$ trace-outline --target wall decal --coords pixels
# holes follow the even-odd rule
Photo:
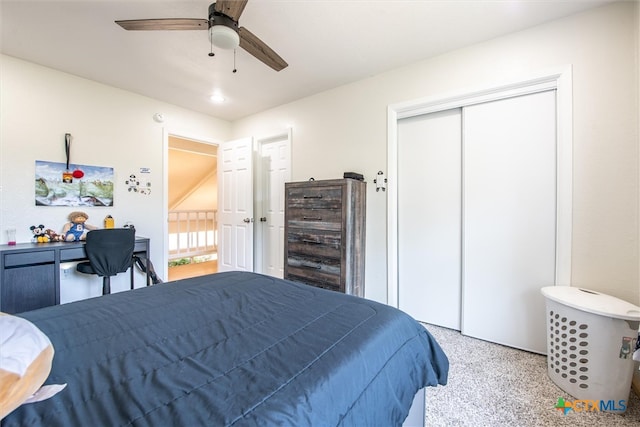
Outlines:
[[[146,177],[143,176],[151,173],[151,169],[147,167],[140,167],[140,175],[130,174],[125,183],[128,188],[128,192],[133,193],[144,195],[151,195],[151,181]]]

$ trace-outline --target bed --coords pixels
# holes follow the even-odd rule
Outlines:
[[[225,272],[163,284],[18,314],[39,328],[50,340],[55,350],[51,371],[45,384],[67,384],[66,388],[47,400],[20,406],[2,421],[2,426],[236,426],[271,425],[298,426],[370,425],[385,426],[401,425],[405,420],[417,392],[425,387],[446,384],[448,367],[446,355],[425,328],[403,312],[369,300],[253,273]]]

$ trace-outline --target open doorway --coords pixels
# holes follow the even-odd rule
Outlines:
[[[175,136],[169,134],[168,143],[168,196],[167,200],[168,216],[168,277],[170,281],[214,273],[218,271],[217,260],[218,247],[217,224],[218,194],[217,170],[218,164],[217,145],[205,143]]]

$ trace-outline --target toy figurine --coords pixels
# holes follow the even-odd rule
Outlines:
[[[64,240],[63,236],[51,229],[46,229],[44,235],[47,236],[50,242],[57,242],[64,241]]]
[[[45,226],[41,224],[37,226],[36,225],[29,227],[33,234],[33,242],[42,243],[55,242],[64,241],[63,236],[57,234],[54,230],[50,229],[45,229]]]
[[[49,238],[46,234],[45,226],[41,224],[41,225],[36,226],[36,225],[31,226],[30,229],[32,231],[33,235],[33,241],[39,243],[44,243],[49,242]]]
[[[88,216],[85,212],[79,211],[75,211],[69,214],[68,218],[70,222],[64,225],[62,232],[64,241],[70,242],[82,240],[86,240],[86,232],[97,229],[97,227],[87,224]]]

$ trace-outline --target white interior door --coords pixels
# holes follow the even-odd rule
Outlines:
[[[261,178],[258,183],[261,188],[259,192],[261,196],[257,204],[260,210],[260,219],[257,224],[259,231],[261,252],[259,257],[260,265],[256,265],[256,271],[275,277],[284,278],[284,183],[291,180],[291,144],[290,133],[280,136],[258,141],[260,147],[259,166]]]
[[[218,234],[219,238],[218,271],[238,270],[245,271],[253,271],[253,178],[252,167],[253,141],[251,137],[239,140],[226,142],[219,146],[218,179]]]
[[[463,303],[462,332],[467,335],[540,353],[546,352],[544,301],[539,288],[555,284],[556,212],[556,122],[555,91],[547,91],[464,107],[463,116],[463,177]]]
[[[417,116],[401,120],[398,124],[398,252],[399,308],[421,321],[453,329],[460,330],[461,302],[461,161],[461,108]]]

